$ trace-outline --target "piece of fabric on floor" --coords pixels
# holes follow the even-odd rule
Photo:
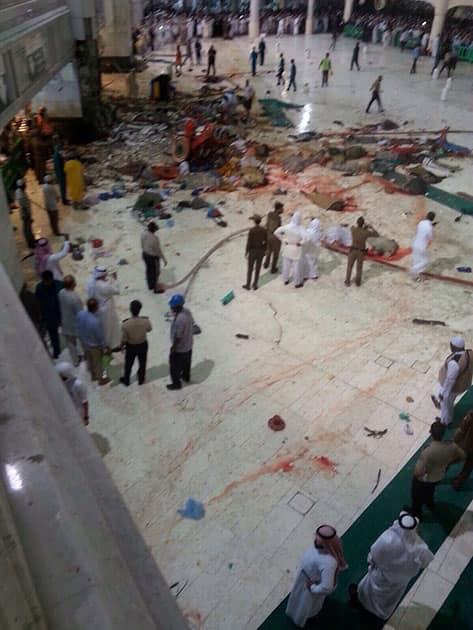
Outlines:
[[[422,446],[343,535],[344,555],[350,568],[340,574],[337,590],[327,599],[320,614],[312,627],[334,630],[369,630],[382,628],[385,623],[360,610],[352,608],[349,604],[348,587],[350,583],[360,581],[367,569],[366,558],[370,547],[382,532],[389,527],[404,505],[410,503],[410,487],[414,466],[420,451],[427,444],[428,440]],[[461,491],[455,492],[451,486],[451,481],[458,469],[458,465],[452,467],[444,481],[439,484],[436,491],[436,512],[434,517],[427,509],[418,531],[433,553],[437,551],[459,520],[470,502],[473,494],[473,479],[469,480]],[[285,614],[287,598],[285,599],[260,626],[259,630],[287,630],[295,627]],[[472,386],[455,406],[453,427],[473,406],[473,388]],[[452,612],[452,616],[448,620],[456,630],[455,617]],[[301,558],[294,558],[295,566]],[[373,480],[377,477],[373,469]],[[310,623],[305,627],[310,630]]]

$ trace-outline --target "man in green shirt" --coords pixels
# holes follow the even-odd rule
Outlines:
[[[332,66],[331,65],[330,54],[328,51],[320,63],[318,67],[322,69],[322,87],[328,87],[328,81],[329,73],[331,73]]]

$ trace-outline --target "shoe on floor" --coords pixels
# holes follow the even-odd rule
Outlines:
[[[351,282],[349,281],[344,281],[345,286],[349,287],[350,285],[351,287]]]
[[[167,389],[172,391],[175,390],[180,390],[182,386],[181,385],[180,383],[179,385],[173,384],[167,384],[166,387]]]
[[[250,287],[247,285],[242,285],[242,288],[246,290],[250,290]]]
[[[107,384],[110,383],[110,378],[106,377],[107,378],[102,378],[98,380],[99,387]]]
[[[124,377],[120,377],[119,381],[120,381],[121,385],[122,383],[123,385],[128,387],[131,384],[125,380]]]

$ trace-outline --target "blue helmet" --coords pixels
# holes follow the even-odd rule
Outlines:
[[[184,296],[180,294],[174,294],[170,299],[168,303],[169,307],[174,308],[172,307],[183,306],[185,302]]]

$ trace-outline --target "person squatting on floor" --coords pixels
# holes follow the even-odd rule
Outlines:
[[[248,290],[252,287],[256,291],[258,288],[259,275],[267,246],[267,230],[261,226],[262,217],[256,214],[251,217],[255,224],[249,231],[246,244],[245,255],[248,264],[247,269],[247,277],[246,284],[241,288]],[[254,270],[253,285],[251,283]]]
[[[351,275],[354,264],[356,261],[356,271],[355,282],[356,286],[360,286],[362,281],[362,274],[364,258],[367,250],[366,242],[368,238],[379,235],[371,226],[366,224],[363,217],[358,217],[356,226],[351,226],[352,243],[348,255],[345,283],[346,287],[351,285]]]
[[[162,259],[165,266],[167,266],[167,260],[162,251],[159,238],[156,233],[159,228],[155,222],[151,221],[148,225],[146,230],[142,233],[141,237],[142,257],[145,264],[147,285],[149,290],[151,290],[155,293],[162,293],[165,291],[159,288],[160,262]]]
[[[170,372],[172,383],[167,385],[167,390],[178,390],[182,388],[181,379],[186,383],[190,383],[191,373],[192,352],[193,344],[193,330],[194,322],[190,310],[184,307],[185,300],[183,295],[176,294],[171,297],[168,303],[174,315],[170,331],[171,341],[171,345],[169,358]]]
[[[297,627],[303,628],[309,620],[315,617],[321,610],[326,597],[336,589],[339,571],[346,569],[347,567],[343,554],[343,548],[342,543],[334,527],[327,525],[320,525],[315,532],[314,543],[304,556],[298,568],[293,586],[289,598],[286,610],[286,614]]]
[[[431,397],[436,408],[441,411],[440,421],[447,426],[453,421],[454,405],[456,397],[466,391],[472,385],[473,377],[473,350],[469,349],[465,351],[465,344],[464,339],[460,336],[454,336],[450,342],[450,346],[451,354],[449,354],[439,371],[437,391]]]
[[[349,593],[352,604],[360,606],[382,620],[387,620],[392,614],[401,600],[410,581],[417,575],[420,570],[425,569],[434,557],[427,545],[420,537],[417,532],[419,520],[404,510],[388,529],[381,534],[371,547],[368,556],[368,571],[358,584],[350,584]]]
[[[265,260],[263,265],[265,269],[271,267],[271,273],[274,274],[278,272],[278,260],[281,247],[281,240],[275,236],[274,233],[281,225],[281,216],[283,213],[284,207],[282,203],[277,201],[274,205],[274,209],[267,214],[266,222],[267,238],[267,247]]]
[[[305,230],[301,224],[301,214],[297,210],[293,215],[289,224],[280,227],[275,230],[274,236],[281,240],[282,244],[282,256],[283,260],[282,277],[285,284],[288,285],[292,277],[296,288],[301,288],[304,283],[304,273],[302,252],[302,248],[305,236]]]
[[[89,409],[87,391],[86,385],[75,375],[73,365],[67,362],[61,361],[55,365],[55,369],[63,382],[80,416],[82,421],[86,427],[89,423]]]
[[[465,454],[461,448],[453,442],[443,440],[446,429],[445,425],[438,421],[431,424],[430,433],[432,441],[421,453],[415,465],[411,488],[411,506],[408,511],[420,519],[422,515],[422,510],[425,504],[432,512],[434,509],[434,498],[436,485],[445,477],[448,466],[465,459]]]
[[[130,378],[131,372],[135,359],[138,358],[138,384],[142,386],[145,382],[147,355],[148,350],[147,333],[152,331],[152,326],[148,317],[140,316],[142,306],[141,302],[137,300],[133,300],[130,304],[130,309],[131,317],[124,320],[122,324],[122,348],[125,352],[125,358],[124,375],[120,378],[120,382],[126,386],[130,386]]]

